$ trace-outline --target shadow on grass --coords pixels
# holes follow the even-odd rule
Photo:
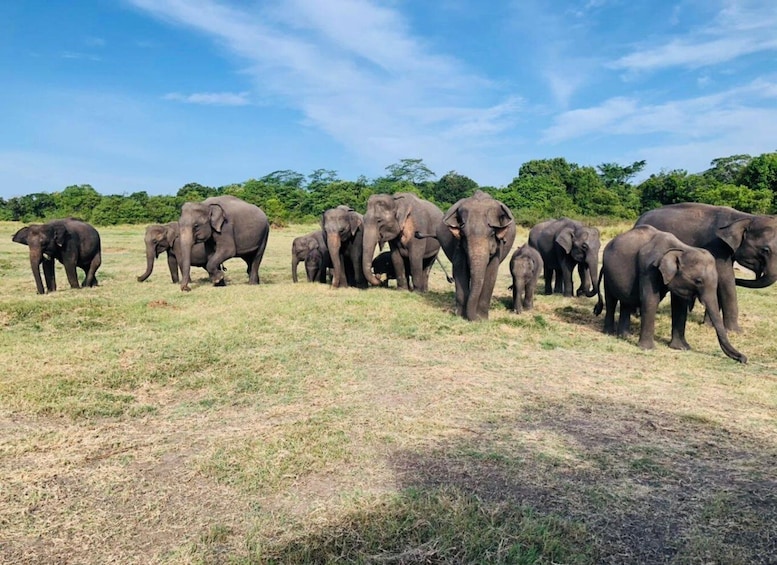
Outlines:
[[[579,397],[566,404],[536,406],[517,415],[513,421],[491,423],[425,451],[397,451],[390,459],[400,488],[396,496],[385,498],[318,530],[303,534],[285,545],[262,544],[261,562],[294,563],[709,563],[771,564],[777,552],[777,483],[773,472],[777,458],[776,447],[732,431],[723,424],[698,415],[663,413]]]

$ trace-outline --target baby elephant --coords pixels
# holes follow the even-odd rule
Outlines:
[[[539,275],[544,266],[540,253],[534,248],[526,244],[517,249],[512,256],[510,262],[510,270],[513,282],[511,286],[513,301],[513,311],[518,314],[524,309],[532,309]]]
[[[304,260],[306,273],[308,282],[326,282],[326,265],[325,256],[321,249],[317,247],[313,247],[309,251]]]
[[[604,326],[605,333],[615,333],[615,307],[620,302],[620,315],[617,334],[620,338],[628,334],[631,314],[639,309],[641,321],[639,347],[651,350],[654,346],[655,317],[659,303],[668,291],[671,295],[672,333],[670,347],[676,349],[691,349],[685,338],[685,328],[689,309],[696,298],[702,303],[715,330],[721,348],[728,357],[745,364],[748,359],[730,344],[722,319],[717,294],[718,276],[713,256],[706,250],[686,245],[673,235],[644,224],[617,236],[606,245],[603,255],[603,265],[599,280],[604,279],[606,312]],[[594,313],[599,316],[603,308],[602,296],[600,291]]]

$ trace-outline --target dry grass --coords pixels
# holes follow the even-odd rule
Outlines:
[[[9,241],[18,224],[0,225],[0,507],[0,563],[32,563],[769,563],[777,553],[777,506],[774,469],[777,458],[777,308],[773,305],[777,288],[740,292],[742,333],[730,339],[751,361],[743,367],[726,358],[696,311],[687,331],[693,352],[669,350],[668,302],[662,306],[655,351],[639,351],[635,338],[623,341],[600,333],[602,321],[591,314],[593,300],[538,296],[534,310],[517,316],[508,311],[509,269],[503,263],[489,322],[473,325],[451,315],[452,289],[436,266],[428,295],[381,289],[361,291],[290,282],[290,241],[313,225],[273,231],[261,271],[262,286],[249,287],[242,261],[228,261],[228,287],[214,289],[197,269],[191,293],[182,293],[169,280],[163,260],[147,283],[134,282],[144,267],[142,226],[102,229],[104,255],[99,287],[36,296],[25,248]]]

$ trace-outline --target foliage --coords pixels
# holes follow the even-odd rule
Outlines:
[[[335,170],[318,169],[307,175],[291,170],[277,170],[260,177],[218,187],[189,182],[170,195],[150,195],[145,191],[122,194],[102,195],[89,184],[71,185],[58,192],[41,192],[0,200],[0,219],[27,222],[44,221],[61,217],[73,216],[101,225],[162,223],[177,220],[183,203],[220,195],[232,195],[263,208],[274,226],[284,226],[291,222],[317,222],[324,210],[344,204],[364,213],[369,195],[380,193],[412,192],[444,209],[480,189],[501,200],[510,207],[521,225],[529,225],[550,217],[568,216],[632,220],[646,210],[671,203],[693,201],[730,206],[752,213],[777,213],[777,153],[767,153],[759,156],[735,155],[713,159],[709,169],[695,175],[681,169],[658,172],[636,184],[631,181],[647,166],[644,160],[625,165],[610,162],[591,167],[569,162],[562,157],[530,160],[520,166],[517,176],[505,187],[486,187],[453,169],[440,178],[419,158],[406,158],[386,167],[387,175],[372,179],[361,176],[355,180],[341,179]]]

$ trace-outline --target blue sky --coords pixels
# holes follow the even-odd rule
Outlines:
[[[559,157],[581,165],[647,160],[646,174],[677,168],[700,173],[714,158],[743,153],[754,155],[777,150],[777,3],[773,0],[510,0],[69,0],[7,0],[0,4],[0,108],[0,196],[7,197],[89,183],[103,194],[132,193],[171,194],[188,182],[219,186],[258,177],[283,168],[308,174],[319,168],[335,170],[342,179],[382,176],[386,166],[405,158],[420,158],[438,177],[453,169],[483,185],[507,186],[526,160]]]

